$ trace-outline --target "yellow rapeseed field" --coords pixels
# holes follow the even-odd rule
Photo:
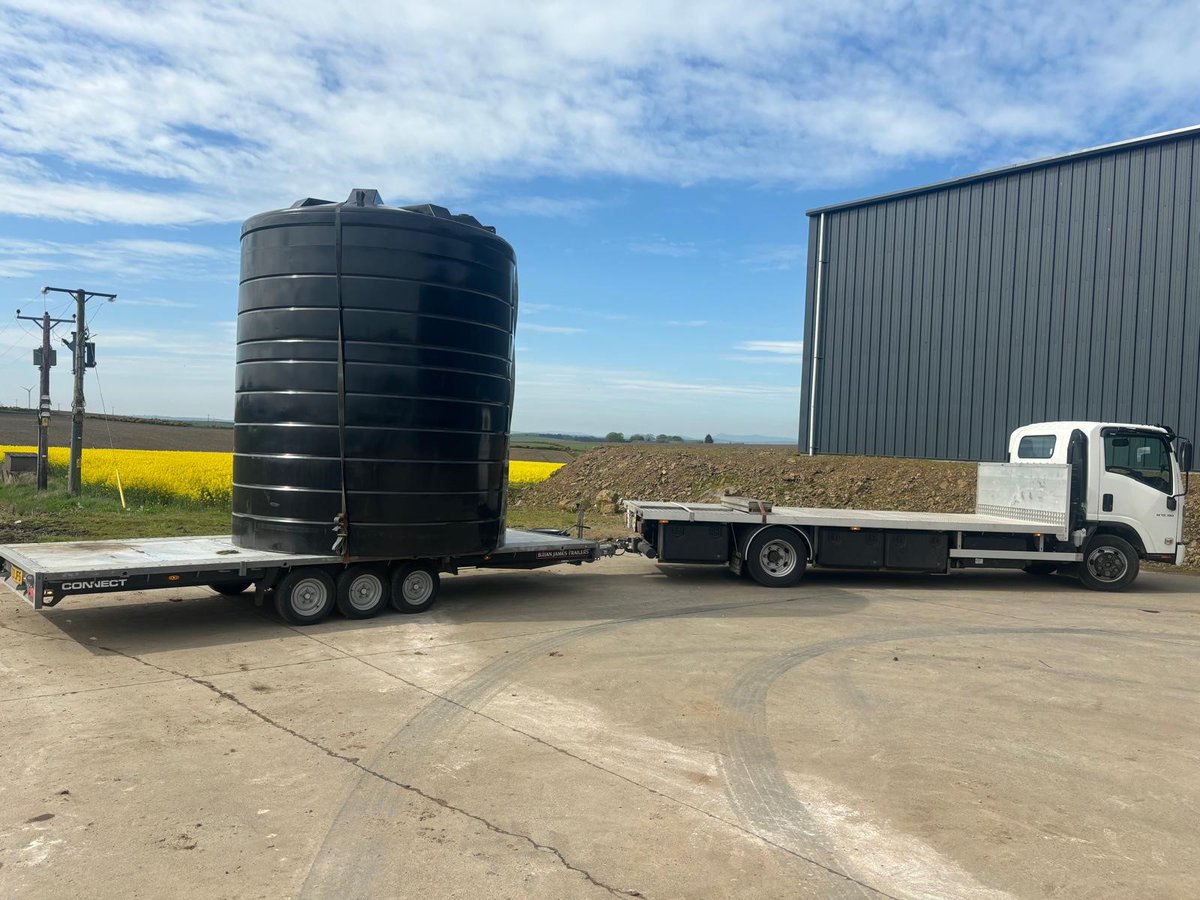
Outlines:
[[[85,449],[83,456],[82,481],[88,485],[101,485],[117,491],[118,477],[125,492],[140,499],[159,502],[179,500],[209,505],[228,505],[231,499],[232,453],[211,452]],[[510,481],[514,483],[532,483],[542,481],[562,465],[557,463],[512,461],[508,464]],[[66,471],[69,457],[69,449],[56,447],[49,450],[51,468],[57,471]],[[0,452],[36,452],[36,447],[0,446]]]

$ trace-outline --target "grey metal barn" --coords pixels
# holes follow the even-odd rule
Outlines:
[[[800,442],[801,452],[982,460],[1003,459],[1008,431],[1024,423],[1055,419],[1125,421],[1169,425],[1187,437],[1200,438],[1200,126],[1031,162],[905,191],[810,210]]]

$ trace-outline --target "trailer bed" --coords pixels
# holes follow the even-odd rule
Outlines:
[[[240,548],[232,544],[230,535],[33,543],[0,546],[0,570],[4,583],[38,608],[55,605],[68,595],[212,584],[216,581],[256,580],[265,573],[305,566],[339,565],[345,561],[338,555],[304,555]],[[588,562],[603,554],[599,543],[558,534],[507,529],[503,545],[490,553],[450,560],[452,567],[528,568],[563,562]]]

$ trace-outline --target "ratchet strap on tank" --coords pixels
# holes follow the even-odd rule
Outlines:
[[[351,552],[349,537],[348,501],[346,470],[346,453],[345,366],[342,282],[342,231],[341,204],[335,205],[334,241],[335,259],[335,285],[337,300],[337,386],[338,424],[341,500],[341,513],[335,520],[333,529],[337,536],[333,545],[333,552],[340,552],[347,561]]]

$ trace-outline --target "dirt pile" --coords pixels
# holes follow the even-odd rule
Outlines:
[[[682,447],[606,446],[585,453],[541,483],[527,487],[522,494],[523,502],[550,506],[567,505],[581,499],[593,508],[602,492],[614,492],[618,497],[648,500],[713,501],[723,493],[756,497],[779,505],[922,511],[968,512],[974,509],[975,464],[869,457],[799,456],[792,448],[701,446]],[[1200,568],[1200,478],[1195,478],[1195,495],[1189,498],[1184,537],[1189,543],[1188,564]]]

